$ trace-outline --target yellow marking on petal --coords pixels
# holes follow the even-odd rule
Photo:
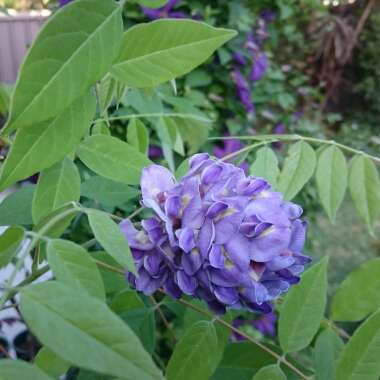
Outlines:
[[[191,254],[198,255],[200,254],[199,250],[195,248],[191,250]]]
[[[144,244],[149,242],[149,238],[148,237],[144,232],[145,231],[140,231],[136,236],[136,240],[141,243]]]
[[[217,222],[224,218],[233,214],[236,212],[237,212],[237,210],[231,207],[232,208],[228,208],[217,216],[215,219],[215,222]]]
[[[274,232],[275,228],[276,227],[272,226],[268,228],[258,235],[260,237],[264,237]]]

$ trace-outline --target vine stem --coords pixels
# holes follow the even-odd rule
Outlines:
[[[343,144],[339,143],[334,140],[328,140],[292,134],[276,135],[278,134],[266,134],[268,135],[246,136],[239,136],[217,137],[211,137],[207,139],[210,141],[226,140],[235,139],[240,140],[267,141],[267,143],[282,141],[286,142],[289,141],[304,141],[312,143],[328,145],[333,145],[338,147],[346,151],[351,153],[363,155],[369,158],[378,163],[380,163],[380,157],[377,157],[360,150],[352,148]],[[233,155],[232,157],[246,151],[250,146],[253,150],[256,146],[251,145],[244,148],[225,157]]]
[[[103,118],[99,118],[93,121],[94,124],[107,121],[126,120],[128,120],[136,118],[148,118],[171,117],[176,117],[178,118],[194,120],[206,123],[212,123],[212,120],[199,116],[193,114],[175,113],[166,113],[161,112],[157,113],[149,113],[135,114],[115,116],[108,117],[107,119]]]
[[[295,373],[301,378],[305,380],[310,380],[310,378],[288,361],[285,357],[278,354],[268,347],[259,341],[230,324],[219,317],[205,310],[194,305],[187,301],[182,299],[178,299],[177,301],[198,312],[213,319],[226,328],[238,334],[257,346],[275,358],[278,362],[282,363],[290,369]]]

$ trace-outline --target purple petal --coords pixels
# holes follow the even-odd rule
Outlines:
[[[189,295],[193,295],[197,287],[197,282],[195,278],[187,275],[184,271],[178,271],[176,274],[177,283],[182,292]]]

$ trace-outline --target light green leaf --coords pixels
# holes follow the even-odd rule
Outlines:
[[[77,153],[80,159],[92,170],[98,174],[107,178],[120,182],[130,184],[139,184],[142,169],[152,163],[149,159],[129,144],[110,136],[96,135],[87,138],[80,146]]]
[[[299,141],[291,146],[287,157],[285,160],[284,167],[279,177],[278,187],[281,192],[283,192],[286,200],[290,200],[295,197],[312,176],[316,165],[316,156],[314,151],[310,145],[303,141]]]
[[[51,240],[47,246],[47,256],[50,267],[53,271],[55,277],[66,285],[78,290],[83,290],[92,296],[97,297],[105,302],[105,291],[102,279],[99,271],[95,262],[85,249],[75,243],[65,240]]]
[[[250,168],[250,174],[255,176],[264,178],[275,188],[277,183],[277,179],[280,172],[278,166],[278,161],[276,155],[271,148],[266,146],[259,149],[256,153],[256,158]]]
[[[106,112],[112,101],[114,96],[116,84],[115,80],[111,75],[107,74],[100,83],[98,87],[97,88],[99,105],[98,103],[100,114],[102,115],[106,114]]]
[[[339,148],[335,146],[330,146],[322,151],[318,158],[318,162],[316,172],[316,180],[319,196],[323,206],[331,221],[335,222],[336,213],[343,200],[347,186],[347,176],[348,171],[345,157]]]
[[[79,201],[80,195],[80,175],[76,166],[71,160],[66,157],[64,160],[43,171],[39,177],[37,186],[34,195],[32,207],[32,212],[34,223],[37,224],[50,213],[60,207],[72,201]]]
[[[15,129],[21,127],[30,126],[58,115],[73,101],[84,93],[90,86],[103,77],[120,50],[120,38],[123,28],[121,14],[121,8],[114,1],[94,0],[78,0],[55,13],[48,21],[34,42],[22,66],[13,95],[11,105],[10,117],[3,133],[9,133]],[[98,59],[94,59],[96,52]]]
[[[86,97],[81,97],[70,105],[69,107],[56,117],[48,121],[37,123],[28,127],[18,130],[8,155],[0,173],[0,190],[6,188],[17,181],[28,177],[38,172],[51,166],[55,163],[63,159],[65,155],[71,153],[76,147],[89,128],[95,112],[95,97],[89,93]]]
[[[99,176],[93,176],[82,183],[81,188],[81,195],[90,199],[94,200],[99,203],[108,207],[115,207],[123,204],[136,197],[139,192],[135,189],[123,183],[113,181],[103,177]]]
[[[378,380],[380,375],[380,310],[379,310],[364,322],[355,332],[340,355],[337,365],[336,380]]]
[[[286,380],[286,377],[279,366],[280,365],[273,364],[275,365],[270,365],[262,368],[255,374],[252,380]]]
[[[111,311],[104,302],[57,282],[49,282],[22,289],[21,294],[20,310],[28,325],[39,341],[65,360],[77,366],[87,369],[125,379],[154,380],[163,378],[150,357],[142,347],[141,343],[131,329]]]
[[[168,380],[180,380],[184,379],[191,380],[208,380],[215,369],[217,360],[221,359],[216,354],[218,343],[215,328],[212,322],[204,321],[200,321],[190,327],[182,338],[177,344],[167,366],[166,376]]]
[[[39,368],[24,361],[18,360],[2,359],[0,362],[0,380],[54,380],[52,378],[39,369]]]
[[[6,266],[13,258],[16,254],[18,249],[19,248],[24,237],[24,229],[17,226],[13,226],[8,228],[0,236],[0,268]]]
[[[148,151],[149,143],[149,135],[148,131],[141,120],[134,118],[132,118],[128,124],[127,131],[127,139],[128,143],[134,147],[139,151],[145,155],[147,155]]]
[[[292,287],[286,296],[280,312],[279,325],[279,339],[282,349],[287,353],[301,350],[309,344],[318,330],[323,317],[326,304],[327,292],[327,270],[328,258],[326,257],[304,273],[299,284]]]
[[[33,223],[31,210],[32,202],[35,186],[33,185],[29,185],[23,187],[8,195],[0,204],[0,226],[19,225],[30,225]]]
[[[71,365],[58,356],[52,351],[45,347],[42,347],[39,351],[34,360],[35,365],[37,366],[47,374],[55,378],[59,377],[67,372]]]
[[[160,125],[157,128],[157,132],[159,137],[163,144],[167,144],[172,150],[178,153],[183,156],[185,154],[184,149],[184,145],[182,137],[180,133],[180,128],[175,118],[167,117],[161,117],[159,120]],[[178,122],[181,123],[181,121]]]
[[[0,115],[4,115],[8,112],[9,108],[10,98],[10,92],[11,92],[4,84],[0,84]]]
[[[344,280],[337,290],[332,300],[331,311],[331,317],[333,320],[353,322],[362,320],[370,314],[380,308],[380,257],[366,262],[349,274]]]
[[[375,165],[370,159],[361,155],[359,155],[354,157],[351,163],[349,173],[349,186],[352,199],[358,213],[367,224],[371,232],[373,233],[373,226],[379,216],[380,210],[380,179]]]
[[[111,70],[111,74],[130,87],[153,87],[159,84],[183,75],[189,72],[209,58],[215,50],[236,35],[236,31],[212,27],[204,23],[191,20],[180,20],[164,19],[149,23],[136,25],[125,32],[123,38],[121,52],[119,56]]]
[[[156,332],[155,329],[155,322],[154,307],[147,307],[137,293],[134,291],[127,290],[117,295],[112,301],[110,306],[112,310],[129,325],[140,339],[145,349],[150,353],[154,352],[156,338],[155,337]]]
[[[101,122],[97,122],[92,126],[91,131],[91,135],[95,135],[99,134],[102,135],[106,135],[110,136],[111,134],[110,129],[106,122],[102,121]]]
[[[189,168],[189,159],[185,159],[185,160],[181,162],[181,163],[178,167],[175,173],[175,177],[179,180],[188,172]]]
[[[94,210],[92,211],[87,211],[87,213],[90,225],[96,239],[103,247],[122,267],[126,268],[131,272],[136,273],[134,261],[127,241],[121,231],[119,226],[105,213]]]
[[[152,8],[159,8],[163,6],[167,3],[167,0],[136,0],[136,2],[145,7]]]
[[[316,380],[335,380],[335,376],[336,362],[338,357],[344,346],[342,339],[332,330],[332,329],[328,328],[319,334],[315,345],[313,359],[314,357],[314,365],[316,372]]]

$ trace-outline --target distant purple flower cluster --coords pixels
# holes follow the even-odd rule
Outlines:
[[[267,10],[262,12],[261,16],[258,20],[255,30],[248,33],[245,47],[249,59],[247,59],[245,54],[240,51],[234,53],[233,57],[235,64],[234,68],[231,74],[237,89],[237,93],[240,101],[249,115],[255,113],[255,108],[251,98],[251,87],[250,82],[256,82],[262,79],[269,66],[268,57],[262,50],[262,44],[268,36],[267,25],[274,20],[275,14],[269,10]],[[242,72],[242,68],[246,67],[249,63],[251,66],[247,79]]]
[[[227,308],[245,308],[266,313],[271,311],[271,301],[299,281],[299,276],[310,259],[302,254],[305,239],[306,223],[300,220],[302,209],[296,204],[284,201],[281,193],[271,191],[270,186],[265,180],[245,175],[243,170],[231,164],[211,159],[207,153],[193,155],[189,162],[189,171],[178,183],[171,172],[162,166],[152,165],[143,170],[141,184],[143,205],[154,211],[155,215],[142,221],[142,229],[138,231],[129,220],[123,221],[120,226],[132,250],[138,274],[128,273],[127,277],[132,286],[148,295],[161,288],[175,299],[184,294],[191,295],[206,301],[210,308],[217,313],[224,313]]]
[[[74,0],[59,0],[59,6],[62,7],[71,2],[72,1]]]
[[[183,12],[179,11],[174,11],[173,9],[177,4],[181,0],[169,0],[163,7],[155,9],[152,8],[142,7],[142,10],[145,15],[146,16],[152,20],[154,20],[162,18],[185,18],[189,17]]]
[[[260,332],[263,336],[272,337],[276,336],[276,329],[277,315],[273,312],[265,314],[256,319],[247,321],[247,320],[241,317],[238,317],[233,320],[233,327],[240,328],[245,325],[250,325]],[[247,339],[237,333],[233,333],[232,336],[233,340],[240,341]]]

